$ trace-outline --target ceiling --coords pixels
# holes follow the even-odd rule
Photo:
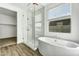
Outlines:
[[[26,10],[28,7],[28,5],[32,5],[32,3],[10,3],[11,5],[16,6],[20,8],[22,8]],[[36,3],[41,6],[45,6],[49,4],[50,3]]]
[[[10,4],[17,7],[21,8],[26,9],[27,5],[27,3],[8,3]]]
[[[10,10],[0,7],[0,14],[3,14],[11,16],[16,16],[18,14],[15,12]],[[17,7],[22,8],[26,10],[28,7],[28,5],[31,5],[30,9],[31,7],[32,9],[33,5],[32,3],[8,3],[10,4]],[[49,4],[47,3],[39,3],[37,7],[36,5],[37,8],[36,9],[40,8],[41,6],[45,6]]]
[[[28,5],[31,5],[30,9],[31,7],[32,9],[33,5],[32,3],[9,3],[9,4],[17,7],[22,8],[26,10],[28,7]],[[12,16],[16,16],[18,14],[15,12],[10,10],[0,7],[0,14],[4,14]],[[39,3],[37,7],[37,9],[41,7],[41,6],[45,6],[49,4],[47,3]]]

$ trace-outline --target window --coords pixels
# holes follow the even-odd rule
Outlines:
[[[61,20],[55,21],[51,21],[49,24],[49,32],[59,32],[70,33],[70,18],[68,19]]]
[[[71,24],[70,20],[72,20],[67,16],[70,16],[71,15],[70,10],[70,4],[65,3],[67,4],[62,4],[58,6],[55,8],[51,9],[48,11],[48,15],[49,27],[49,32],[57,32],[70,33],[71,32],[71,28],[70,30],[71,27],[70,24],[71,26],[70,22]]]

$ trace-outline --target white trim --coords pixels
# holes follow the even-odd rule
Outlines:
[[[50,20],[47,21],[53,21],[60,20],[64,19],[62,20],[71,18],[71,15],[66,15],[68,16],[57,17],[59,18],[54,18]]]

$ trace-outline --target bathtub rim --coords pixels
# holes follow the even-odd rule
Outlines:
[[[42,38],[48,38],[52,39],[54,38],[49,37],[39,37],[38,40],[47,44],[56,46],[59,47],[70,49],[79,49],[79,44],[75,42],[66,40],[60,39],[59,40],[67,41],[73,43],[77,45],[78,47],[75,48],[67,46],[61,46],[55,43],[54,45],[52,41],[52,44],[49,42],[44,41],[46,40],[39,39]],[[59,38],[55,38],[54,39],[58,39]]]

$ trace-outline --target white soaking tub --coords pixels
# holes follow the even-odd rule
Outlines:
[[[49,56],[79,56],[79,44],[78,44],[74,42],[64,40],[53,38],[45,37],[41,37],[37,39],[39,40],[39,46],[38,47],[39,51],[42,55]]]

